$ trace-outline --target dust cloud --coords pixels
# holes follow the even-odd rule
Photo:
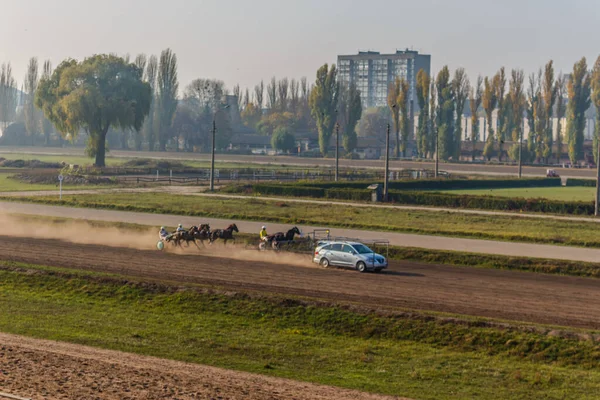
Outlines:
[[[87,244],[136,249],[141,250],[157,251],[158,233],[159,228],[141,226],[134,228],[119,227],[111,226],[111,223],[74,219],[61,219],[57,218],[0,214],[0,225],[5,227],[4,234],[8,236],[38,239],[52,239],[79,244]],[[236,243],[229,241],[225,247],[221,240],[210,245],[207,241],[204,246],[199,241],[197,246],[192,243],[188,246],[184,243],[181,248],[166,244],[164,251],[174,254],[185,255],[199,255],[251,262],[282,264],[306,267],[312,267],[312,253],[291,253],[268,251],[258,251],[258,237],[255,245],[247,245],[240,240]]]

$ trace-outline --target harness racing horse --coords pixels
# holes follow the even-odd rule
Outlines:
[[[274,249],[278,249],[282,242],[288,243],[294,240],[295,235],[300,235],[301,233],[298,227],[294,226],[294,227],[287,231],[287,233],[279,232],[274,234],[267,237],[267,242],[271,244]]]
[[[202,224],[198,227],[195,226],[191,228],[189,232],[195,240],[199,240],[203,246],[205,246],[204,242],[208,240],[210,244],[211,238],[211,233],[209,224]]]
[[[210,242],[212,243],[219,239],[223,239],[224,241],[225,246],[228,240],[233,240],[235,243],[235,238],[233,237],[233,233],[234,231],[240,233],[236,224],[231,224],[228,228],[224,229],[225,230],[220,229],[213,231],[210,235]]]

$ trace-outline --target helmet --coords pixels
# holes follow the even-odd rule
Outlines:
[[[262,226],[262,230],[265,230],[266,228],[266,226]]]
[[[181,228],[182,228],[182,224],[179,224],[178,227]]]
[[[165,227],[163,226],[159,229],[164,230],[165,230]]]

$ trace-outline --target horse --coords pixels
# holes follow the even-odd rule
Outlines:
[[[170,235],[170,241],[172,241],[175,246],[182,247],[182,244],[184,241],[189,248],[189,242],[193,242],[197,246],[194,235],[194,230],[198,228],[193,227],[188,230],[176,232]]]
[[[191,228],[189,232],[195,240],[199,240],[203,246],[205,246],[204,242],[208,240],[210,244],[211,238],[211,233],[209,224],[201,224],[201,225],[197,227],[195,226]]]
[[[213,231],[210,235],[211,239],[210,240],[211,243],[215,242],[218,239],[223,239],[224,241],[225,246],[228,240],[233,240],[235,243],[235,238],[233,237],[233,233],[234,231],[239,233],[239,230],[236,224],[231,224],[228,228],[224,229],[220,229]]]
[[[274,249],[278,249],[281,242],[286,242],[288,243],[294,240],[295,235],[300,235],[301,233],[298,227],[294,226],[294,227],[287,231],[287,233],[279,232],[274,234],[267,237],[267,242],[271,243],[271,244]]]

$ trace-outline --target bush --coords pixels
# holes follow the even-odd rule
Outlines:
[[[568,178],[566,182],[566,186],[571,186],[571,187],[575,186],[580,187],[595,187],[596,185],[596,180],[590,179],[572,178]]]
[[[321,198],[325,197],[325,189],[312,187],[268,184],[256,184],[252,186],[254,192],[258,194],[279,196],[302,197],[308,197]]]
[[[514,188],[533,187],[557,187],[561,186],[561,182],[560,178],[533,178],[529,179],[475,179],[471,180],[461,179],[441,179],[411,180],[395,181],[389,182],[389,188],[393,190],[447,190],[470,189]],[[377,183],[383,184],[384,182],[364,181],[342,182],[300,182],[290,185],[301,186],[305,185],[313,187],[318,187],[326,189],[334,188],[345,189],[366,189],[370,184]]]

